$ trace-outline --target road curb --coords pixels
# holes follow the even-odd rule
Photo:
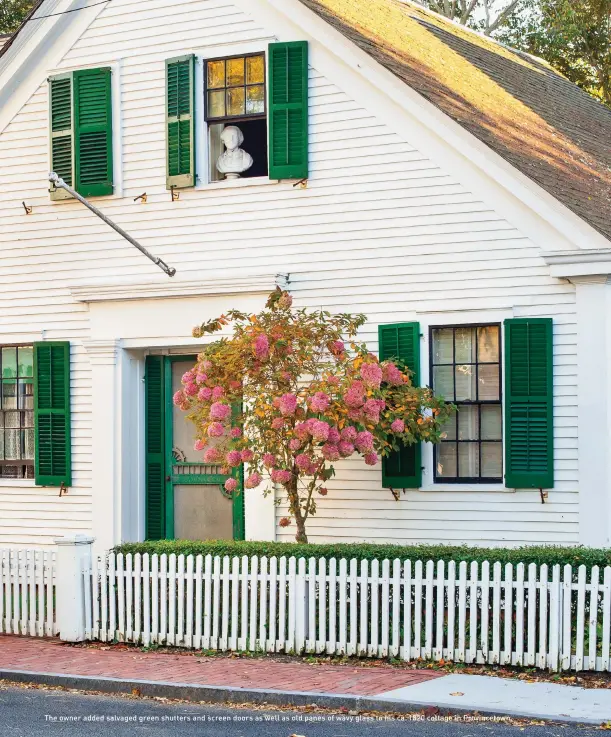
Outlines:
[[[430,716],[467,716],[476,714],[480,717],[504,717],[534,719],[555,723],[580,724],[601,726],[600,720],[587,720],[569,717],[550,718],[533,712],[518,712],[514,710],[496,711],[485,709],[463,708],[445,703],[408,702],[404,700],[362,696],[308,692],[283,691],[131,679],[127,680],[119,678],[0,669],[0,679],[14,683],[56,686],[87,691],[95,691],[107,694],[133,694],[136,690],[139,696],[167,698],[226,705],[248,703],[282,707],[315,705],[322,708],[353,711],[375,711],[408,714],[430,709],[440,710]]]

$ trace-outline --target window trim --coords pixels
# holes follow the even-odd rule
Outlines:
[[[499,399],[468,402],[451,400],[453,403],[476,406],[489,405],[501,405],[501,441],[490,441],[500,444],[501,448],[502,469],[500,478],[490,477],[461,477],[453,478],[438,477],[436,472],[437,462],[438,444],[432,448],[432,460],[430,482],[433,491],[446,484],[452,486],[464,485],[478,489],[486,484],[500,488],[504,488],[504,455],[505,443],[504,420],[504,392],[503,349],[504,337],[503,320],[499,322],[481,321],[476,322],[428,324],[428,359],[429,385],[433,389],[433,331],[443,329],[455,329],[490,327],[497,327],[499,332]],[[481,437],[477,441],[480,446],[480,469],[481,467]],[[487,362],[483,365],[496,365],[496,363]],[[455,367],[455,349],[452,366]],[[476,368],[478,366],[476,349]],[[481,414],[479,425],[481,431]]]

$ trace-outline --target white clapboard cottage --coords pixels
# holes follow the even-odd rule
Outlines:
[[[460,408],[441,446],[412,449],[375,468],[344,460],[308,528],[312,541],[445,542],[511,546],[532,543],[609,545],[611,526],[611,113],[537,59],[523,56],[403,0],[42,0],[0,53],[0,545],[50,545],[58,535],[93,534],[101,547],[150,537],[292,539],[292,528],[277,527],[285,507],[254,489],[232,501],[221,492],[222,476],[193,449],[193,430],[171,403],[172,393],[201,343],[190,336],[193,326],[232,307],[257,311],[276,284],[288,285],[297,306],[368,314],[364,336],[382,356],[399,355],[411,364],[418,378]],[[172,279],[61,187],[49,186],[50,170],[173,269]]]

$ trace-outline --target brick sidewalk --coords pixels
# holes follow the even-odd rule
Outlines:
[[[396,669],[391,666],[369,667],[321,665],[309,665],[300,661],[280,662],[272,659],[256,658],[202,657],[186,650],[184,654],[145,652],[130,648],[102,650],[98,648],[72,647],[55,639],[43,639],[0,635],[0,669],[131,679],[272,690],[374,696],[381,693],[440,677],[445,674],[426,671]]]

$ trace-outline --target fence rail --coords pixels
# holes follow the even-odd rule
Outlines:
[[[343,654],[374,657],[534,666],[554,670],[610,670],[611,567],[591,569],[554,566],[550,571],[547,566],[453,562],[371,561],[279,558],[109,554],[102,559],[94,559],[84,570],[85,638],[216,650]]]
[[[0,549],[0,633],[36,636],[51,636],[57,634],[55,623],[55,553],[48,551],[12,549]]]

